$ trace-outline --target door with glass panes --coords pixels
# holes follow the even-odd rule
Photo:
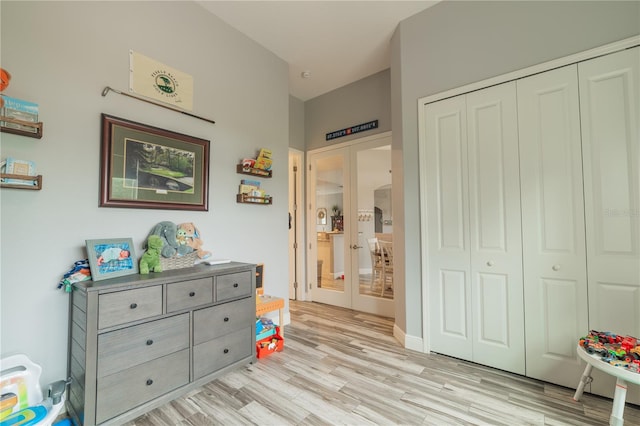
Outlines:
[[[309,152],[308,158],[308,173],[309,215],[308,234],[309,246],[308,267],[311,298],[315,301],[390,317],[394,317],[393,246],[392,228],[393,222],[391,195],[391,139],[390,134]]]

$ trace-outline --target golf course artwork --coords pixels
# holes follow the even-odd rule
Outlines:
[[[101,207],[119,207],[194,210],[208,211],[209,153],[210,141],[158,128],[103,114],[103,128],[101,170]]]

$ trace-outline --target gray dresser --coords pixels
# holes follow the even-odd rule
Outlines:
[[[76,423],[84,425],[121,424],[174,399],[232,369],[255,361],[255,265],[233,262],[214,266],[202,265],[146,275],[133,275],[94,282],[90,281],[75,284],[71,295],[68,370],[72,380],[67,400],[67,410]]]

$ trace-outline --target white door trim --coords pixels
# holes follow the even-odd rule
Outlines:
[[[304,249],[306,245],[305,208],[305,193],[304,186],[305,166],[305,156],[303,151],[292,148],[289,148],[289,158],[293,160],[293,164],[289,163],[289,212],[293,214],[292,223],[297,223],[296,235],[297,247],[295,250],[296,257],[293,256],[294,251],[294,247],[289,247],[290,262],[296,262],[295,269],[297,272],[295,279],[298,285],[296,295],[296,300],[306,300],[307,294],[305,282],[306,282],[306,250]],[[296,204],[295,209],[293,203],[294,187]],[[293,174],[293,165],[297,166],[297,172]],[[290,295],[292,292],[293,282],[290,282]],[[295,187],[292,183],[295,178]]]

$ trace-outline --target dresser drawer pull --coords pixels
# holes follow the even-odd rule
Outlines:
[[[236,288],[240,285],[238,283],[234,283],[233,287]]]
[[[148,386],[152,385],[153,384],[153,380],[151,379],[147,379],[146,384]]]
[[[224,355],[225,354],[229,353],[229,349],[224,349],[223,353],[224,351]]]
[[[133,303],[130,305],[130,309],[136,309],[138,305],[136,304],[138,303]]]
[[[190,298],[191,297],[194,297],[195,295],[195,291],[194,293],[193,291],[189,293]]]
[[[149,346],[153,344],[154,343],[152,339],[148,339],[146,342],[146,345],[150,345]]]
[[[228,322],[229,321],[229,317],[225,317],[224,320],[224,322]]]

